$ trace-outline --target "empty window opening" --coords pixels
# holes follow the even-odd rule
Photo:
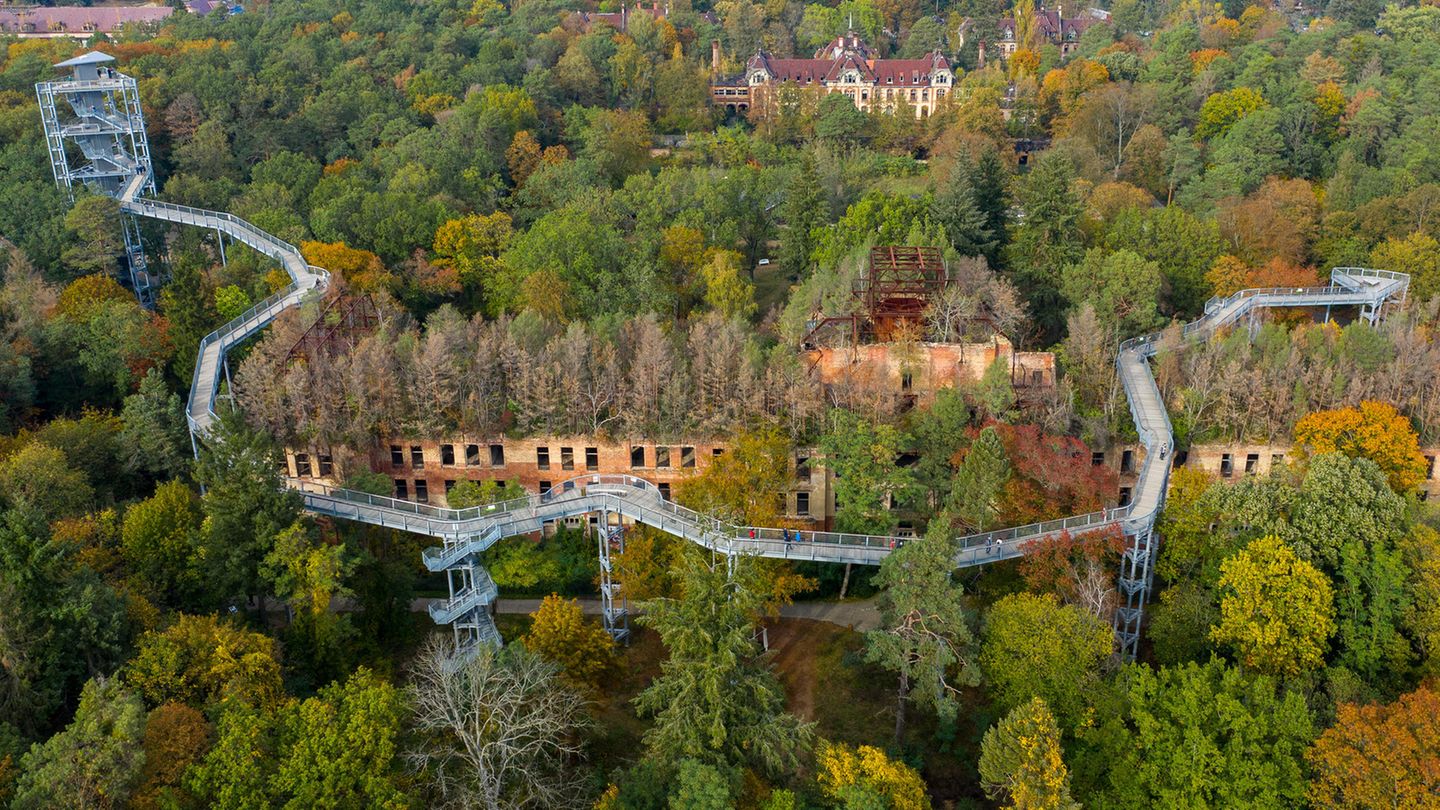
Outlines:
[[[465,447],[465,457],[467,466],[480,466],[480,461],[479,445],[474,444],[467,444]]]
[[[670,487],[669,483],[659,483],[658,488],[662,499],[669,501],[671,497]]]
[[[560,447],[561,469],[566,470],[574,470],[574,452],[572,447]]]
[[[300,477],[309,477],[312,473],[310,460],[308,454],[304,453],[296,453],[295,458],[296,474]]]
[[[1183,467],[1186,463],[1188,459],[1188,451],[1180,450],[1176,452],[1174,459],[1174,467]]]
[[[404,456],[401,446],[397,445],[390,445],[391,464],[394,466],[404,466]]]
[[[536,451],[536,462],[538,470],[548,470],[550,467],[550,460],[548,447],[538,447]]]
[[[1252,454],[1247,454],[1245,462],[1245,473],[1248,475],[1254,475],[1258,470],[1259,454],[1251,453]]]
[[[681,468],[692,468],[696,466],[695,452],[694,447],[681,447]]]
[[[1091,461],[1092,466],[1102,466],[1105,461],[1105,452],[1092,452]]]
[[[320,476],[327,477],[333,475],[333,457],[329,454],[318,454],[318,471]]]
[[[551,488],[551,482],[542,480],[538,482],[538,489],[539,493],[543,495],[548,492]]]
[[[428,489],[427,482],[423,479],[416,479],[414,482],[415,499],[419,502],[424,503],[428,503]]]
[[[907,371],[902,373],[901,378],[901,386],[902,392],[910,392],[913,387],[913,377],[912,373]]]
[[[586,469],[590,471],[598,470],[599,465],[598,458],[598,448],[588,446],[585,450],[585,461]]]
[[[1435,456],[1426,456],[1427,468],[1426,480],[1433,480],[1434,478],[1436,458]]]
[[[634,469],[643,468],[645,465],[645,448],[642,446],[632,446],[630,450],[630,466]]]
[[[796,493],[796,515],[802,517],[809,516],[809,493],[804,492]]]
[[[1222,455],[1220,473],[1221,477],[1230,478],[1233,474],[1233,464],[1231,454],[1227,453]]]
[[[658,446],[655,449],[655,466],[658,468],[670,468],[670,448]]]
[[[1285,457],[1283,453],[1278,453],[1276,454],[1272,454],[1271,459],[1271,468],[1272,472],[1275,471],[1283,465]]]
[[[1134,473],[1134,452],[1131,450],[1125,450],[1122,452],[1121,467],[1121,473]]]
[[[801,456],[796,459],[796,476],[797,480],[808,483],[811,479],[811,469],[809,464],[810,458]]]
[[[410,449],[411,465],[413,469],[424,469],[424,457],[422,447],[418,445],[412,445]]]
[[[455,462],[454,444],[444,444],[440,446],[441,456],[441,462],[442,466],[454,466]]]
[[[395,491],[395,499],[404,500],[408,499],[408,484],[406,480],[402,479],[394,479]]]
[[[1123,487],[1120,489],[1119,502],[1120,507],[1128,506],[1131,502],[1132,492],[1130,487]]]
[[[506,464],[504,452],[504,446],[500,444],[491,444],[489,447],[489,456],[490,466],[495,467],[502,467]]]
[[[444,481],[444,488],[447,499],[457,482],[457,481],[452,479],[448,479]]]

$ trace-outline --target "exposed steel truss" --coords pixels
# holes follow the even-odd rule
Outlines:
[[[287,364],[299,358],[312,358],[318,355],[330,356],[352,350],[361,338],[373,332],[379,323],[379,312],[370,296],[363,294],[358,295],[342,294],[328,299],[318,317],[289,350],[286,360]]]

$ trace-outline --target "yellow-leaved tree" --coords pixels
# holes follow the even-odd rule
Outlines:
[[[395,278],[385,267],[379,256],[373,252],[349,247],[342,242],[327,243],[316,241],[303,241],[300,245],[301,252],[309,263],[323,268],[343,278],[347,284],[362,293],[394,288]]]
[[[1325,453],[1338,452],[1350,457],[1363,457],[1374,461],[1386,475],[1390,486],[1397,493],[1409,492],[1426,478],[1428,463],[1419,450],[1418,435],[1408,419],[1387,402],[1365,401],[1358,406],[1310,413],[1296,423],[1293,433],[1295,443],[1303,452],[1316,455]]]
[[[882,750],[869,746],[852,747],[844,744],[822,741],[817,751],[817,781],[824,794],[844,806],[877,806],[903,810],[927,810],[931,806],[925,792],[925,785],[918,773],[903,762],[890,759]]]
[[[982,783],[989,797],[1006,802],[1003,806],[1017,810],[1071,810],[1080,806],[1071,798],[1069,773],[1062,757],[1059,728],[1045,701],[1037,697],[1015,708],[984,735],[979,766]]]
[[[526,648],[561,667],[563,676],[577,686],[598,690],[601,680],[615,664],[615,654],[613,641],[603,628],[593,622],[586,621],[578,601],[551,594],[543,599],[538,609],[531,615],[532,623],[529,631],[521,640]]]
[[[1289,546],[1277,537],[1267,536],[1255,540],[1222,563],[1219,584],[1221,598],[1219,623],[1211,630],[1212,641],[1234,647],[1246,666],[1271,675],[1296,675],[1321,667],[1330,637],[1335,631],[1333,591],[1329,578],[1312,564],[1299,558]]]

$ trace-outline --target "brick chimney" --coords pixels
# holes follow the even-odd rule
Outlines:
[[[721,55],[720,42],[717,38],[711,41],[711,67],[712,75],[718,76],[721,69]]]
[[[983,39],[978,42],[977,69],[982,69],[985,67],[986,53],[986,44]]]

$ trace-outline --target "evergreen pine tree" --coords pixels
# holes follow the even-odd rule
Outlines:
[[[995,235],[989,228],[989,218],[979,205],[977,190],[973,181],[974,170],[967,161],[962,160],[957,163],[947,182],[937,190],[931,206],[931,217],[942,225],[950,245],[962,256],[989,255],[994,252],[996,244]]]
[[[972,444],[956,475],[947,506],[966,527],[977,532],[990,528],[995,515],[997,498],[1010,475],[1010,468],[1000,436],[992,425],[983,429]]]
[[[1083,209],[1082,203],[1072,189],[1076,172],[1069,158],[1061,154],[1046,153],[1040,157],[1030,175],[1020,187],[1019,202],[1024,218],[1013,231],[1013,239],[1008,247],[1009,265],[1020,288],[1046,337],[1053,340],[1060,334],[1066,301],[1060,291],[1060,273],[1064,267],[1078,262],[1084,255],[1083,237],[1079,225]]]
[[[949,536],[949,520],[943,516],[931,522],[931,527],[924,538],[906,544],[885,558],[873,582],[883,590],[880,602],[883,628],[866,633],[867,659],[897,673],[899,680],[897,693],[896,744],[902,744],[907,703],[912,702],[931,709],[947,722],[954,720],[958,711],[958,686],[978,683],[978,671],[968,663],[975,643],[966,619],[960,586],[952,582],[955,548]]]
[[[807,152],[803,158],[798,171],[790,183],[782,209],[782,216],[787,226],[781,247],[780,264],[785,276],[804,277],[811,267],[811,257],[814,247],[814,230],[825,224],[827,203],[820,186],[813,156]]]
[[[651,759],[674,764],[689,758],[724,770],[738,766],[754,768],[770,774],[790,773],[799,765],[799,751],[810,742],[812,728],[786,712],[784,688],[759,656],[753,617],[758,614],[764,595],[753,558],[738,557],[729,561],[687,544],[684,553],[682,598],[650,601],[639,621],[657,631],[670,656],[661,666],[661,674],[634,701],[641,714],[654,717],[654,725],[643,737]]]

